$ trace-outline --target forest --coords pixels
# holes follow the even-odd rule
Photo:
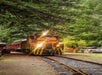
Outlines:
[[[0,0],[0,40],[9,44],[14,41],[19,39],[23,39],[27,37],[27,35],[31,34],[38,33],[44,30],[50,29],[52,34],[53,33],[59,35],[61,39],[66,45],[66,46],[73,47],[78,47],[76,46],[84,47],[88,46],[95,47],[101,47],[102,45],[102,0]]]

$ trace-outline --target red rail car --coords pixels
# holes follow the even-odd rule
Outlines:
[[[18,52],[16,51],[20,52],[22,50],[21,47],[21,43],[26,40],[23,39],[21,40],[15,41],[9,45],[6,45],[4,48],[5,51],[9,53],[12,51],[13,52]]]

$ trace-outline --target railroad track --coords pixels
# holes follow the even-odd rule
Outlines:
[[[98,65],[102,66],[102,64],[100,63],[90,61],[78,59],[68,57],[64,56],[55,56],[58,57],[69,59],[80,61],[89,63]]]
[[[102,65],[100,64],[91,62],[79,60],[71,58],[64,57],[60,56],[48,56],[45,58],[53,61],[57,63],[57,64],[60,63],[58,64],[64,66],[64,68],[68,69],[66,70],[72,73],[72,75],[102,75]]]
[[[52,58],[48,57],[43,57],[44,59],[43,60],[47,62],[53,66],[54,68],[55,66],[55,69],[62,69],[57,71],[59,71],[59,75],[90,75],[92,74],[88,74],[83,71],[79,69],[77,69],[73,67],[60,62]],[[57,68],[56,67],[57,64]],[[61,67],[58,67],[59,66]]]
[[[92,75],[102,75],[102,64],[101,63],[93,62],[92,61],[87,61],[87,60],[80,60],[80,59],[70,58],[70,57],[65,57],[65,56],[55,56],[60,58],[64,58],[71,61],[72,60],[72,61],[76,61],[75,63],[78,63],[79,62],[79,64],[77,64],[77,66],[79,65],[82,65],[80,67],[77,67],[78,68],[85,71],[86,72]],[[70,64],[70,63],[69,64]],[[82,64],[83,64],[83,65]],[[73,65],[72,66],[73,66]],[[75,66],[76,67],[76,66]]]

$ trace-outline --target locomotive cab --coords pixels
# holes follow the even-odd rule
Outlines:
[[[42,54],[45,55],[54,55],[55,54],[55,50],[56,46],[58,43],[58,39],[51,35],[48,35],[41,37],[37,39],[37,44],[41,46],[41,47],[38,48],[43,50]],[[42,45],[43,46],[40,45],[41,43]]]

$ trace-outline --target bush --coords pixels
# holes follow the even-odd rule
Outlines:
[[[79,39],[81,40],[77,39],[76,38],[76,37],[71,36],[67,36],[67,37],[63,39],[63,41],[66,47],[75,48],[79,47],[82,48],[87,46],[86,41],[84,40]]]

